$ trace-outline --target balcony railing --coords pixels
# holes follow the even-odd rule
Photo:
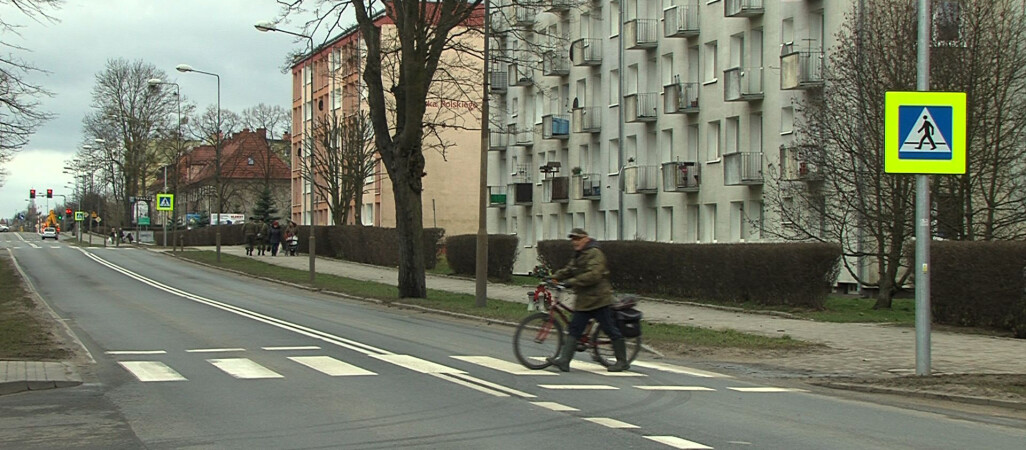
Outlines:
[[[569,201],[569,177],[565,176],[556,176],[542,179],[543,185],[543,201],[551,203],[564,203]]]
[[[566,53],[566,48],[559,51],[547,51],[543,56],[542,63],[542,71],[544,76],[564,76],[569,75],[570,69],[570,64],[569,57]]]
[[[576,40],[571,43],[570,57],[574,66],[589,66],[600,65],[602,61],[601,39],[591,38],[582,38]]]
[[[573,132],[578,133],[597,133],[601,131],[601,113],[602,109],[599,107],[583,107],[574,109],[572,114]]]
[[[507,203],[507,198],[508,186],[488,186],[489,201],[488,206],[493,207],[506,207]]]
[[[533,203],[533,196],[534,184],[530,182],[515,182],[510,185],[514,195],[513,203],[520,205],[529,205]]]
[[[534,144],[535,131],[533,127],[521,127],[516,124],[509,124],[507,129],[509,134],[512,138],[513,145],[522,146],[533,146]]]
[[[545,7],[547,12],[551,12],[555,13],[560,12],[564,12],[568,11],[573,4],[574,0],[550,0],[549,5]]]
[[[664,11],[664,37],[691,37],[698,36],[700,31],[699,16],[699,10],[697,1],[691,1],[683,5],[674,5]]]
[[[655,19],[633,19],[624,22],[625,46],[626,49],[644,49],[655,48],[657,44],[657,31],[658,21]]]
[[[647,93],[641,93],[629,94],[624,96],[624,108],[626,122],[653,122],[657,119],[659,92],[649,92]]]
[[[749,68],[734,67],[724,71],[725,84],[724,85],[724,101],[747,101],[762,100],[764,91],[763,84],[763,67]]]
[[[725,17],[752,17],[764,14],[763,0],[724,0],[724,13]]]
[[[533,83],[532,75],[532,70],[524,64],[518,63],[510,63],[508,66],[508,74],[509,86],[531,86]]]
[[[803,181],[807,182],[822,181],[824,177],[822,160],[824,156],[822,147],[817,145],[806,144],[787,147],[781,145],[780,167],[782,181]]]
[[[489,76],[489,89],[495,93],[503,93],[507,92],[508,80],[507,71],[490,71]]]
[[[692,161],[685,162],[677,161],[662,164],[663,186],[664,192],[698,192],[700,183],[700,172],[701,166]]]
[[[602,178],[601,174],[593,173],[572,174],[570,190],[571,198],[575,200],[598,200],[601,198],[602,182]]]
[[[724,184],[729,186],[750,185],[761,185],[764,179],[762,166],[763,152],[740,152],[723,155],[724,179]]]
[[[824,52],[820,50],[799,50],[791,44],[782,46],[781,63],[781,90],[817,88],[823,86],[825,80],[823,72]]]
[[[653,165],[637,165],[624,167],[622,171],[624,193],[635,194],[639,193],[646,194],[650,194],[657,193],[659,189],[659,175],[660,167]]]
[[[551,114],[542,116],[542,139],[566,139],[569,137],[570,127],[570,120],[569,115],[556,115]]]
[[[699,112],[699,102],[698,98],[699,86],[698,82],[677,82],[664,87],[664,112],[668,114],[690,114]]]
[[[507,132],[503,130],[489,130],[489,151],[505,151],[509,144],[509,136]]]
[[[531,5],[515,4],[511,5],[512,11],[512,26],[520,28],[530,28],[534,26],[537,14],[537,10],[535,6]]]

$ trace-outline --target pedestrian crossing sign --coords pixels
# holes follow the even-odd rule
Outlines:
[[[161,211],[169,211],[173,210],[173,203],[174,194],[157,194],[157,203],[156,210]]]
[[[966,115],[965,111],[966,93],[932,92],[886,92],[885,173],[945,174],[965,174],[967,148],[965,144]]]

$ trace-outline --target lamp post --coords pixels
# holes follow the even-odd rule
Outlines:
[[[307,121],[305,115],[307,101],[304,101],[304,106],[301,116],[303,127],[303,135],[300,150],[301,158],[306,157],[310,159],[307,169],[307,176],[309,183],[309,213],[310,227],[308,243],[309,263],[309,273],[310,283],[314,282],[316,277],[315,266],[315,258],[316,252],[314,226],[314,193],[315,187],[313,167],[314,160],[310,151],[306,151],[306,143],[309,138],[307,128]],[[268,21],[262,21],[253,26],[261,32],[275,31],[307,39],[309,44],[309,54],[304,63],[304,72],[310,72],[310,62],[313,57],[314,44],[311,36],[277,28],[275,23]],[[310,110],[312,116],[312,96],[306,96],[305,73],[301,81],[303,85],[303,95],[307,97],[310,104]],[[312,73],[309,78],[313,79]]]
[[[186,64],[179,64],[175,69],[180,72],[193,72],[213,76],[217,79],[217,108],[215,152],[215,181],[217,193],[217,200],[218,218],[215,227],[216,261],[221,263],[221,231],[220,222],[223,211],[223,192],[221,184],[221,129],[220,86],[220,78],[218,74],[197,70]]]
[[[158,78],[148,79],[148,83],[151,88],[157,89],[161,85],[173,85],[175,88],[175,95],[177,102],[178,124],[178,131],[176,136],[175,169],[176,180],[179,175],[178,168],[179,159],[182,153],[181,139],[182,135],[182,131],[180,86],[175,82],[166,82]],[[172,202],[171,222],[172,220],[172,249],[174,253],[174,244],[176,237],[177,228],[176,219],[176,211]],[[163,235],[163,245],[166,249],[167,243],[167,213],[165,210],[165,217]],[[164,192],[167,193],[167,167],[165,164],[164,183]],[[175,186],[177,189],[177,180]]]

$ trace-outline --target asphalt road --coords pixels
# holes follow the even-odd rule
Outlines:
[[[819,393],[690,369],[683,361],[643,360],[628,374],[608,374],[579,355],[572,372],[527,371],[517,366],[511,352],[512,329],[444,318],[338,298],[215,271],[137,248],[81,249],[61,241],[41,243],[34,234],[0,234],[0,247],[9,247],[42,296],[82,341],[95,363],[84,365],[84,386],[0,397],[0,440],[5,448],[487,448],[765,448],[813,449],[918,448],[961,448],[1021,449],[1026,436],[1021,424],[987,422],[836,398]]]

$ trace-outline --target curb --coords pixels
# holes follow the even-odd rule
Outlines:
[[[870,393],[897,395],[908,397],[917,397],[971,404],[986,406],[996,406],[1006,408],[1026,411],[1026,402],[1009,401],[969,396],[964,396],[925,391],[916,391],[904,389],[858,384],[852,383],[830,382],[815,382],[814,385],[833,389]]]

